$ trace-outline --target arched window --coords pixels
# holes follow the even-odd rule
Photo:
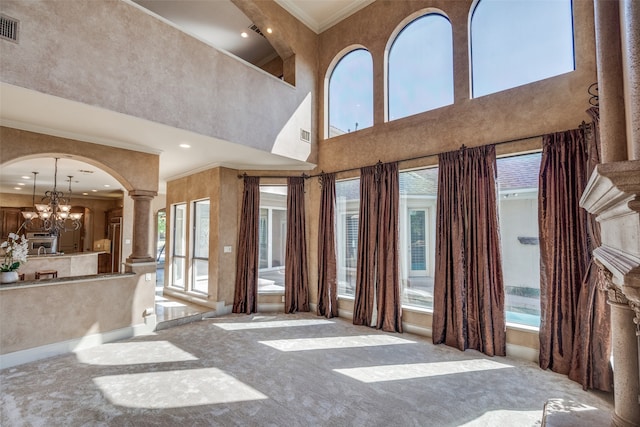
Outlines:
[[[329,131],[328,138],[373,126],[373,66],[371,54],[366,49],[357,49],[348,53],[338,62],[333,70],[329,79],[328,102]]]
[[[473,97],[479,97],[575,70],[574,57],[572,9],[570,0],[525,1],[479,0],[472,12],[470,26]]]
[[[429,13],[414,20],[404,27],[394,41],[389,51],[388,62],[388,119],[392,120],[405,117],[447,105],[452,104],[454,99],[453,78],[453,58],[452,29],[449,21],[445,16],[435,13]]]

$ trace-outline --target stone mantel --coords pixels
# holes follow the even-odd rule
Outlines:
[[[602,244],[594,250],[594,257],[611,272],[613,284],[617,286],[629,300],[640,304],[640,160],[598,164],[591,176],[580,201],[580,205],[590,213],[596,216],[596,220],[600,223]]]

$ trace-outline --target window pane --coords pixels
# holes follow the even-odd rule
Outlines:
[[[523,324],[538,327],[540,322],[540,257],[538,233],[538,178],[540,166],[541,153],[502,158],[497,160],[500,230],[502,261],[505,291],[505,309],[507,322]]]
[[[571,0],[522,1],[480,0],[473,12],[471,27],[473,96],[478,97],[572,71],[574,70],[573,24]]]
[[[336,182],[336,218],[337,258],[337,264],[338,296],[343,296],[351,297],[355,296],[358,239],[359,199],[359,189],[360,179],[341,181]]]
[[[207,294],[208,292],[208,274],[209,264],[208,260],[194,259],[193,262],[193,283],[192,287],[194,291],[201,292]]]
[[[173,255],[180,256],[186,256],[186,204],[174,205],[174,213],[173,217],[174,227],[173,251]]]
[[[410,23],[399,33],[392,46],[389,53],[389,120],[398,119],[454,103],[453,102],[453,50],[451,25],[447,18],[439,14],[428,14],[416,19]]]
[[[193,241],[192,270],[192,278],[191,287],[193,291],[208,293],[209,237],[210,203],[209,199],[193,202],[193,228],[194,234]]]
[[[259,256],[258,293],[284,293],[285,268],[286,240],[287,218],[287,186],[260,186],[260,208],[259,231]]]
[[[184,289],[185,285],[185,257],[172,257],[172,279],[171,286],[179,287]]]
[[[400,172],[399,176],[400,184],[399,224],[400,230],[399,239],[402,298],[402,304],[429,309],[433,309],[433,293],[435,254],[435,234],[438,168],[433,168]]]
[[[344,56],[334,68],[329,81],[329,138],[360,129],[371,127],[373,123],[373,66],[371,54],[362,48],[351,52]]]
[[[204,201],[198,201],[194,203],[194,250],[193,257],[202,258],[208,258],[209,252],[209,235],[210,203],[208,199]]]

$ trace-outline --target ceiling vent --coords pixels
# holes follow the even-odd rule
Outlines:
[[[265,36],[255,24],[252,24],[249,28],[250,30],[266,38]]]
[[[305,142],[310,143],[310,132],[301,128],[300,131],[300,140]]]
[[[3,14],[0,14],[0,38],[6,40],[18,43],[18,31],[19,21],[13,18],[11,18]]]

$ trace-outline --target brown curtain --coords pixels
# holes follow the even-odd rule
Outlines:
[[[356,281],[355,297],[354,302],[353,324],[372,326],[372,321],[374,305],[374,296],[376,272],[375,267],[376,263],[378,207],[378,201],[376,188],[377,172],[378,166],[369,166],[361,168],[358,246]]]
[[[571,367],[569,373],[569,378],[582,384],[584,389],[597,389],[605,391],[612,391],[613,375],[610,359],[611,349],[610,309],[607,303],[606,284],[601,281],[602,273],[592,257],[586,275],[582,281],[578,301],[578,318],[574,338]],[[599,113],[597,107],[593,107],[587,111],[591,116],[593,121],[585,136],[587,141],[588,157],[587,173],[589,177],[600,160],[599,151],[600,146],[599,125]],[[601,245],[600,228],[593,215],[587,214],[589,254],[595,249]]]
[[[285,263],[285,313],[293,313],[299,311],[309,312],[308,278],[306,238],[304,193],[304,177],[289,177],[287,195],[287,229]]]
[[[317,314],[329,318],[338,316],[337,279],[337,266],[335,232],[335,201],[336,197],[335,184],[335,174],[322,174],[320,177],[322,187],[321,192],[318,234],[318,295]]]
[[[257,311],[258,254],[259,204],[260,193],[259,188],[259,177],[252,177],[244,176],[244,183],[243,202],[240,223],[236,269],[236,281],[234,297],[233,312],[250,314]]]
[[[579,311],[578,304],[582,280],[585,276],[589,262],[589,250],[587,240],[587,213],[578,205],[587,181],[588,152],[583,129],[575,129],[543,136],[543,150],[540,169],[538,213],[540,245],[540,295],[541,317],[539,336],[540,343],[539,360],[541,369],[550,369],[561,374],[568,374],[571,366],[573,346]]]
[[[378,206],[379,210],[377,223],[378,227],[377,234],[377,267],[376,271],[377,303],[377,328],[385,331],[396,332],[402,332],[402,317],[400,293],[398,252],[399,230],[398,218],[399,202],[399,175],[397,163],[385,163],[380,166],[380,172],[378,184]]]
[[[398,233],[399,178],[397,163],[378,164],[361,169],[358,251],[358,257],[353,322],[357,325],[366,325],[392,332],[402,332],[398,256]],[[378,317],[374,324],[374,311]]]
[[[468,348],[475,349],[491,356],[506,354],[506,333],[504,307],[504,291],[501,264],[496,193],[496,170],[495,147],[491,145],[470,149],[464,148],[456,152],[444,153],[439,156],[439,172],[437,209],[436,266],[434,287],[433,344],[443,343],[464,350]]]

